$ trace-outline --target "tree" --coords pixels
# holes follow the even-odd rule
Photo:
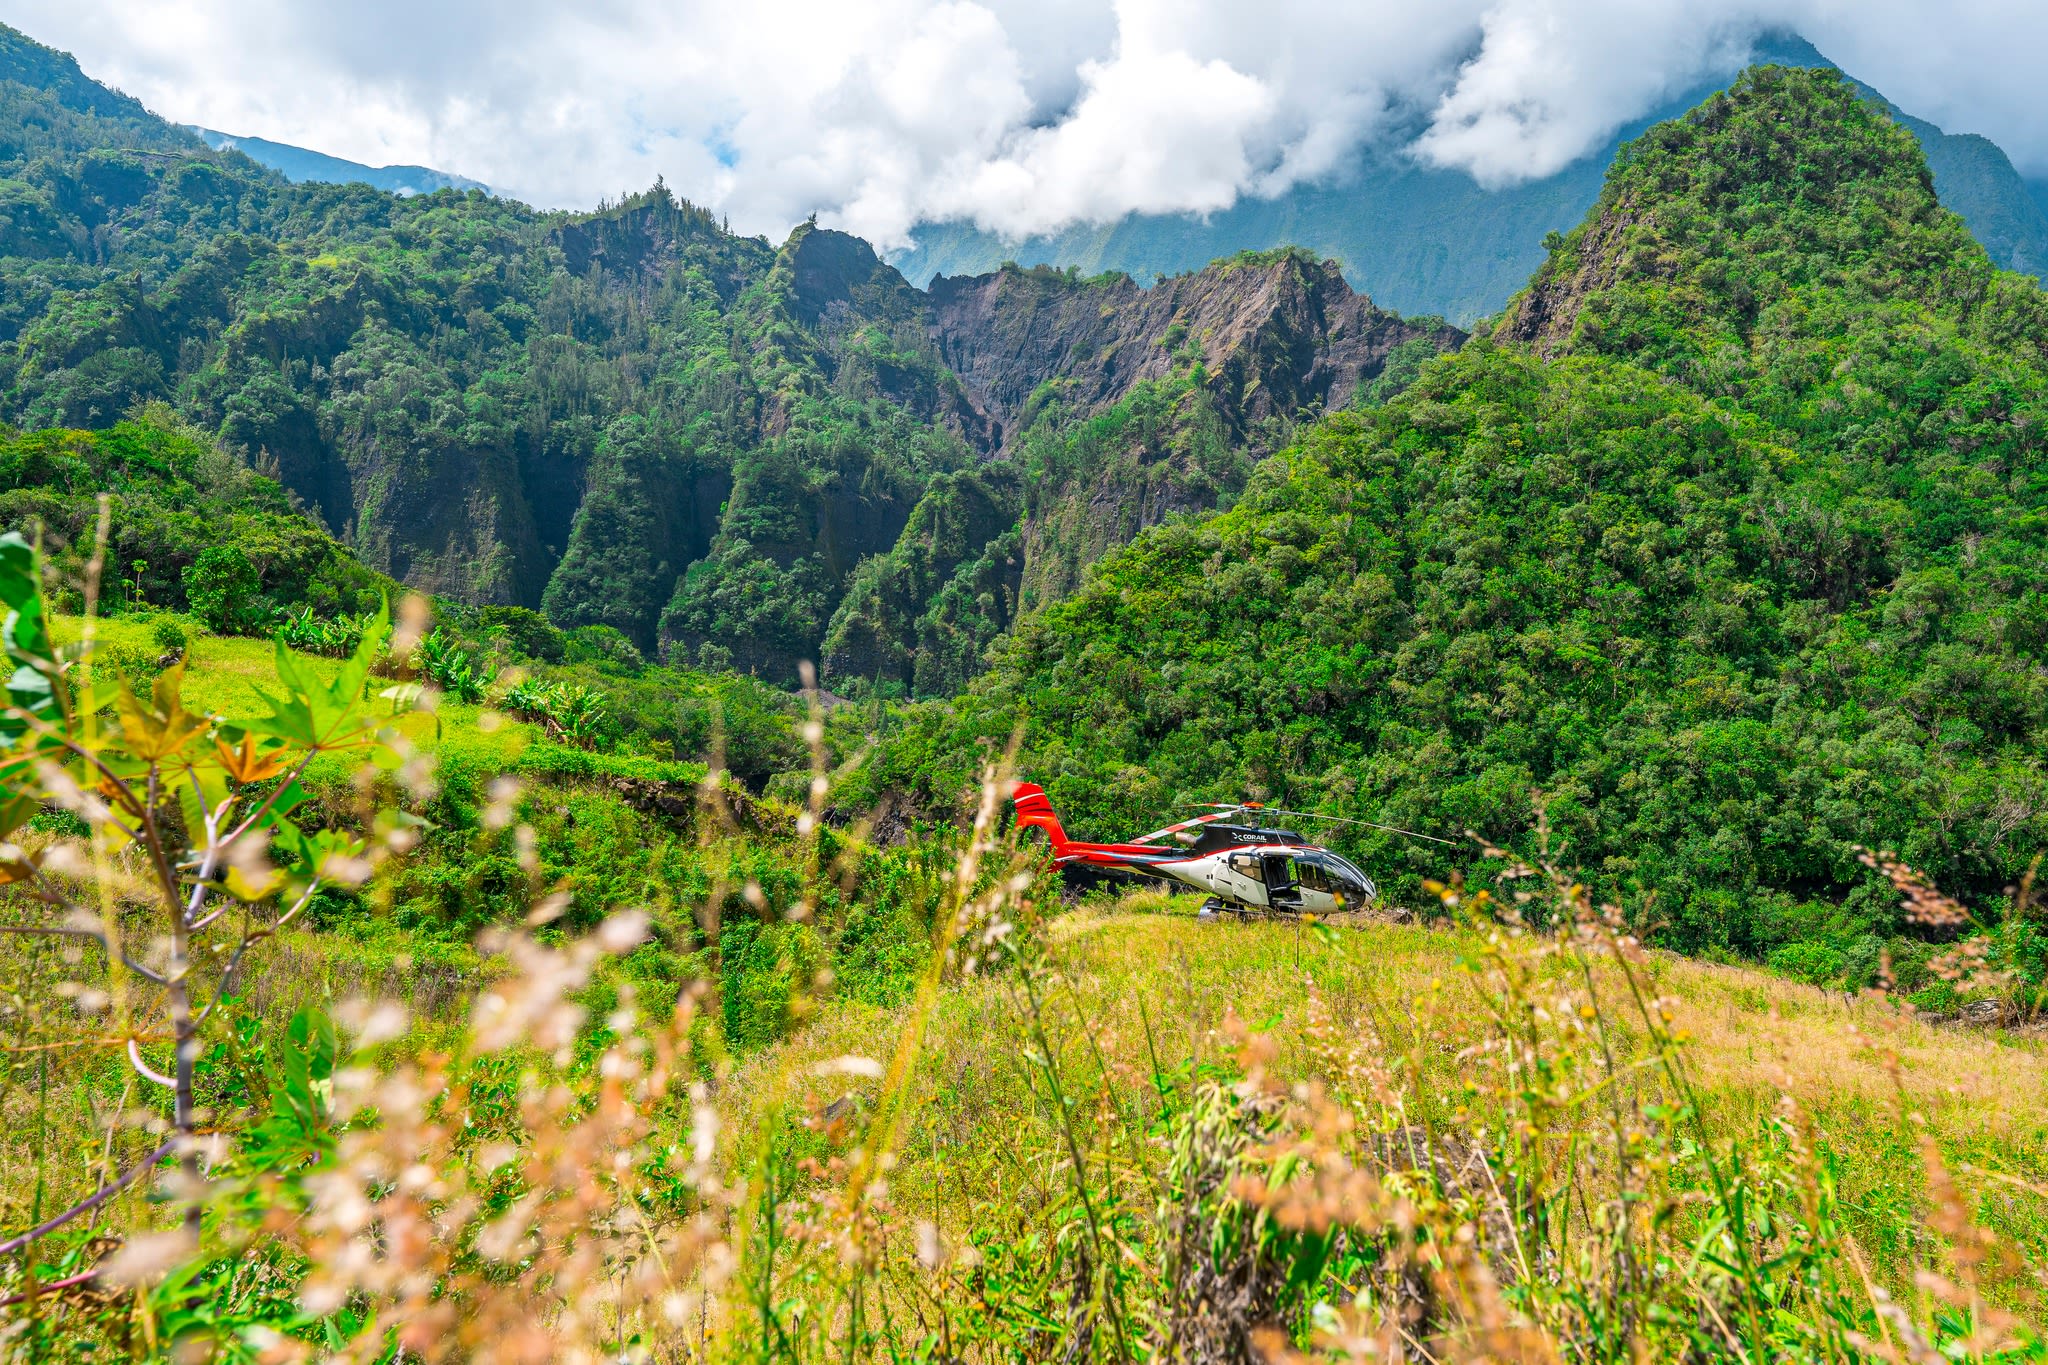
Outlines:
[[[260,625],[263,614],[259,580],[253,565],[241,549],[233,546],[218,546],[204,551],[184,573],[184,585],[190,611],[215,633],[228,634],[246,631]]]

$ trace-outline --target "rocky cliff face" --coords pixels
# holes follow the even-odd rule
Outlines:
[[[1337,264],[1291,250],[1239,255],[1144,289],[1122,274],[1083,279],[1070,272],[1012,267],[972,278],[936,278],[929,289],[932,335],[940,354],[996,428],[999,447],[1014,439],[1033,393],[1050,378],[1067,381],[1067,398],[1082,409],[1107,407],[1144,382],[1165,379],[1192,354],[1199,358],[1227,418],[1239,432],[1266,416],[1287,416],[1312,405],[1340,406],[1380,370],[1393,348],[1416,337],[1431,337],[1447,349],[1463,338],[1453,327],[1412,324],[1379,308],[1347,285]]]
[[[1236,498],[1255,464],[1285,437],[1298,413],[1347,405],[1401,347],[1449,350],[1463,335],[1437,322],[1413,324],[1381,310],[1347,286],[1335,264],[1292,250],[1243,255],[1143,289],[1122,275],[1084,279],[1071,272],[1009,268],[976,278],[935,280],[924,302],[930,345],[984,424],[977,443],[990,459],[981,478],[933,485],[891,553],[863,566],[833,618],[824,643],[824,675],[839,687],[861,678],[929,694],[950,691],[978,670],[982,650],[1020,614],[1073,592],[1090,564],[1171,515],[1209,511]]]

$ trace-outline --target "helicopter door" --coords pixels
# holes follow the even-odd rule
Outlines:
[[[1228,887],[1218,887],[1230,898],[1252,906],[1267,905],[1265,876],[1260,855],[1249,851],[1232,853],[1226,861]]]
[[[1262,857],[1265,887],[1270,908],[1285,910],[1301,910],[1303,900],[1295,871],[1293,858],[1284,854],[1269,854]]]

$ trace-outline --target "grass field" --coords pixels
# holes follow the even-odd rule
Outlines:
[[[269,713],[264,694],[277,695],[274,643],[268,640],[210,635],[185,618],[177,618],[187,633],[184,693],[187,706],[231,718],[260,717]],[[416,745],[432,750],[453,742],[480,762],[495,763],[508,772],[524,748],[538,736],[537,727],[496,715],[487,729],[481,723],[488,708],[443,699],[434,713],[412,712],[394,717],[395,727]],[[163,652],[151,634],[156,617],[106,617],[93,623],[100,657],[122,660],[157,657]],[[52,635],[61,644],[75,643],[86,625],[81,616],[53,616]],[[332,678],[342,661],[313,655],[299,655],[324,677]]]
[[[2048,1054],[2042,1040],[1920,1023],[1879,999],[1852,1000],[1751,970],[1651,953],[1646,974],[1673,1009],[1672,1026],[1705,1101],[1707,1127],[1723,1137],[1755,1138],[1793,1097],[1818,1148],[1833,1159],[1844,1214],[1876,1278],[1899,1294],[1911,1293],[1914,1268],[1944,1255],[1928,1228],[1929,1186],[1919,1136],[1930,1132],[1977,1215],[2041,1263],[2048,1254]],[[1197,922],[1191,900],[1142,896],[1065,915],[1051,924],[1044,1032],[1093,1142],[1114,1144],[1107,1115],[1145,1111],[1158,1074],[1184,1078],[1228,1059],[1227,1015],[1271,1036],[1276,1075],[1304,1080],[1320,1074],[1305,998],[1313,989],[1340,1038],[1413,1063],[1410,1116],[1433,1126],[1453,1122],[1468,1101],[1490,1019],[1478,976],[1466,969],[1479,945],[1468,931],[1378,924],[1319,935],[1283,925]],[[943,994],[933,1010],[911,1088],[913,1120],[890,1184],[905,1238],[916,1221],[932,1221],[957,1246],[978,1229],[1011,1227],[1054,1200],[1071,1162],[1042,1082],[1023,1058],[1041,1042],[1016,981],[1000,978],[967,982]],[[835,1006],[801,1035],[752,1059],[730,1085],[728,1133],[756,1134],[776,1105],[813,1113],[849,1094],[869,1103],[880,1082],[848,1078],[845,1055],[884,1060],[902,1019],[873,1011]],[[1539,982],[1559,1018],[1593,1006],[1612,1019],[1624,987],[1613,971],[1596,973],[1592,987],[1557,968]],[[1617,1023],[1607,1028],[1616,1049],[1641,1053],[1641,1034]]]

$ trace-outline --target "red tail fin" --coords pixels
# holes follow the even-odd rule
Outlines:
[[[1013,796],[1017,826],[1022,827],[1038,827],[1046,830],[1057,853],[1070,842],[1043,788],[1035,784],[1020,782],[1015,785]]]

